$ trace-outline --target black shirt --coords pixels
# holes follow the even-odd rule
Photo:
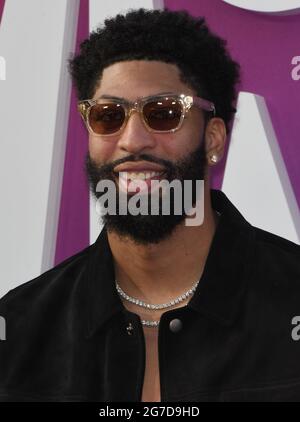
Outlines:
[[[300,246],[280,237],[250,225],[221,191],[211,190],[212,205],[221,215],[197,289],[187,305],[164,313],[161,317],[158,336],[161,401],[300,401],[300,342],[294,317],[300,315]],[[125,308],[115,289],[113,260],[104,227],[95,243],[36,278],[8,292],[0,301],[0,315],[6,319],[6,341],[0,341],[0,401],[141,401],[145,362],[145,343],[140,317]]]

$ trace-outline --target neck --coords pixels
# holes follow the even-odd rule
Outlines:
[[[158,244],[144,245],[138,245],[130,240],[120,237],[113,232],[108,232],[108,240],[114,260],[116,279],[123,290],[129,295],[151,303],[164,303],[188,290],[201,277],[216,228],[218,218],[216,213],[211,206],[209,187],[205,187],[204,196],[204,220],[201,226],[186,226],[184,222],[175,229],[171,236]]]

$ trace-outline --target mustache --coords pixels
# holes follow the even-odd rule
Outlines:
[[[154,163],[159,165],[165,169],[165,179],[169,180],[180,179],[184,179],[186,174],[192,179],[199,176],[199,172],[202,168],[205,173],[206,160],[205,144],[203,140],[194,151],[183,157],[173,162],[172,161],[156,157],[146,153],[136,154],[131,154],[119,159],[105,163],[98,163],[92,159],[88,151],[85,158],[85,173],[87,177],[91,191],[93,192],[98,182],[105,179],[114,180],[116,175],[114,169],[116,166],[124,163],[140,161],[146,161],[150,163]],[[201,173],[201,179],[204,177]]]
[[[131,162],[146,161],[150,163],[155,163],[160,165],[165,168],[167,172],[175,172],[175,167],[172,162],[167,160],[155,157],[148,154],[130,155],[114,161],[108,163],[97,165],[90,157],[88,153],[86,156],[86,167],[91,171],[93,168],[93,173],[97,172],[98,176],[105,176],[112,175],[115,167],[121,164]]]

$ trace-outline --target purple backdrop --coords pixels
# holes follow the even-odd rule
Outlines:
[[[88,146],[88,137],[82,121],[77,111],[77,100],[75,90],[72,89],[66,148],[65,163],[63,181],[59,220],[56,248],[55,260],[55,264],[72,255],[84,248],[89,244],[89,197],[87,185],[83,169],[84,159]],[[80,42],[89,36],[89,0],[80,0],[80,5],[77,34],[76,52],[78,52]]]
[[[5,0],[0,0],[0,22],[1,24],[2,13],[4,8]]]
[[[241,64],[242,70],[242,82],[239,90],[255,93],[265,98],[278,140],[281,151],[299,206],[300,206],[300,167],[299,163],[300,153],[300,120],[298,116],[300,108],[300,81],[293,80],[291,76],[292,67],[291,63],[292,57],[300,55],[299,41],[300,37],[300,14],[292,15],[271,15],[243,10],[227,4],[220,0],[165,0],[164,5],[171,10],[179,10],[184,9],[194,16],[204,16],[211,30],[228,41],[228,47],[233,58]],[[222,180],[226,158],[225,156],[222,163],[214,174],[212,179],[214,187],[220,188]]]

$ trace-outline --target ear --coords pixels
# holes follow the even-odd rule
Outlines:
[[[214,165],[222,159],[224,152],[225,145],[226,139],[226,127],[224,121],[220,118],[216,117],[209,120],[207,124],[205,137],[206,147],[206,153],[207,161],[208,165]]]

